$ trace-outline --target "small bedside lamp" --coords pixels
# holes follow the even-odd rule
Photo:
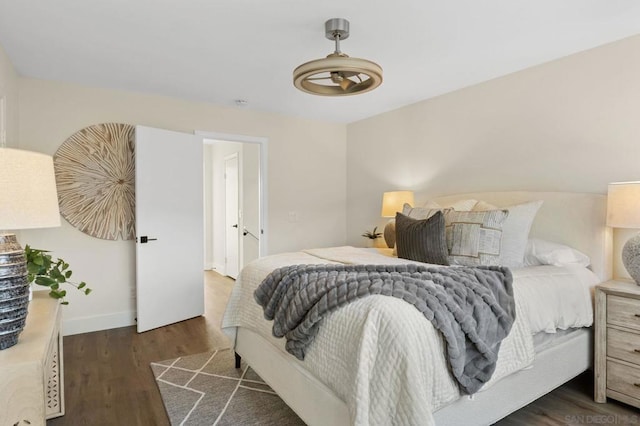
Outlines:
[[[17,241],[16,234],[1,230],[14,230],[60,226],[60,219],[53,163],[53,157],[39,153],[0,147],[0,308],[0,350],[15,345],[26,320],[29,292],[29,285],[27,281],[27,267],[24,251]]]
[[[640,181],[638,182],[624,182],[612,183],[608,185],[607,218],[607,226],[622,228],[640,228]],[[625,243],[622,253],[622,260],[625,267],[630,275],[639,286],[640,284],[640,233],[632,237]]]
[[[389,218],[395,218],[397,212],[402,212],[404,203],[410,204],[412,207],[414,203],[414,195],[413,191],[394,191],[390,192],[385,192],[383,196],[381,216]],[[391,219],[384,228],[384,238],[388,247],[394,247],[396,239],[395,236],[395,220]]]

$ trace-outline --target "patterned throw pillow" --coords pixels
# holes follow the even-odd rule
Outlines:
[[[505,210],[508,210],[509,214],[503,225],[503,231],[500,258],[500,265],[515,268],[524,266],[524,255],[530,230],[535,217],[544,201],[533,201],[526,203],[501,208]],[[485,211],[499,209],[495,206],[480,200],[473,209],[475,211]]]
[[[450,210],[445,213],[446,238],[449,255],[449,264],[454,265],[476,266],[481,265],[499,265],[503,224],[508,216],[508,210],[472,211],[460,211]]]
[[[396,213],[396,245],[398,257],[421,262],[433,264],[448,265],[448,253],[445,235],[445,220],[442,211],[437,211],[432,216],[426,219],[414,219],[400,213]]]

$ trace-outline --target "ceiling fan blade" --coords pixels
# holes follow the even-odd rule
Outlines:
[[[324,80],[331,79],[331,77],[329,76],[325,77],[316,77],[306,78],[307,81],[318,80]]]

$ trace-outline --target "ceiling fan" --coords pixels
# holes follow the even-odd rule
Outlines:
[[[349,21],[341,18],[334,18],[325,22],[325,37],[335,41],[335,51],[325,58],[309,61],[297,67],[292,74],[295,87],[307,93],[328,96],[340,96],[351,95],[368,92],[378,87],[382,82],[382,68],[377,64],[366,59],[352,58],[340,51],[340,41],[349,38]]]

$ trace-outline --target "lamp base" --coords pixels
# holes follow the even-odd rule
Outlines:
[[[387,245],[387,247],[392,248],[395,246],[396,239],[395,224],[395,219],[391,219],[387,224],[384,229],[384,239]]]
[[[640,285],[640,232],[638,234],[630,238],[625,244],[622,251],[622,261],[627,271],[637,284]]]
[[[18,343],[18,337],[25,325],[28,311],[29,297],[29,284],[27,278],[27,270],[26,259],[24,251],[17,241],[15,234],[1,234],[0,239],[0,350],[6,349]]]

